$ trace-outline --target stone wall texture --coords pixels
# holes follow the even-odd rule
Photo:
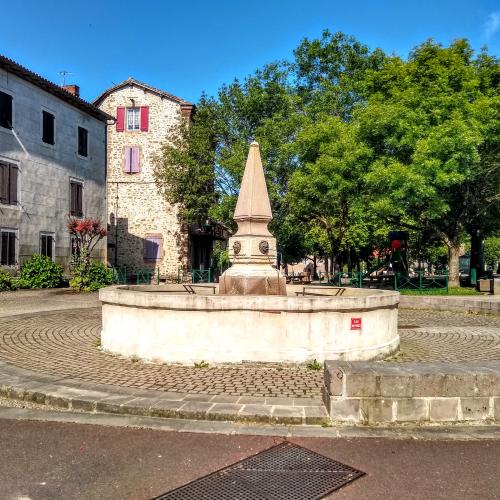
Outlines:
[[[99,105],[100,109],[111,115],[117,117],[117,107],[140,107],[147,106],[149,110],[149,122],[148,131],[128,131],[118,132],[115,125],[108,127],[108,161],[107,176],[108,222],[110,226],[110,233],[108,239],[108,259],[111,265],[134,270],[141,268],[153,268],[159,271],[162,277],[172,278],[176,276],[180,268],[186,268],[188,236],[186,231],[179,221],[177,208],[167,203],[156,185],[154,177],[154,157],[160,153],[162,145],[168,136],[170,128],[176,124],[181,117],[181,106],[175,100],[163,97],[144,88],[131,83],[109,93]],[[126,147],[140,147],[140,173],[127,173],[123,172],[124,152]],[[145,261],[145,238],[150,235],[162,237],[160,260],[155,261]]]

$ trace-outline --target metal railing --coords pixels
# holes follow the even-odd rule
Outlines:
[[[208,283],[212,282],[212,272],[211,268],[207,269],[192,269],[191,272],[191,279],[192,283]]]

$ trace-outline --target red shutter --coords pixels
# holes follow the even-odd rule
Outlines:
[[[132,173],[136,173],[140,172],[140,150],[138,147],[134,147],[132,148],[131,149],[131,153],[130,172]]]
[[[123,107],[118,107],[117,109],[116,124],[116,131],[119,132],[123,132],[125,128],[125,108]]]
[[[149,125],[149,107],[145,106],[140,108],[140,130],[143,131],[148,131]]]
[[[9,199],[10,204],[17,205],[18,200],[17,196],[18,176],[18,167],[11,164],[10,169],[10,201]]]

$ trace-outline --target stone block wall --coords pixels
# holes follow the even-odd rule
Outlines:
[[[487,361],[460,363],[437,362],[433,363],[343,363],[328,360],[325,364],[325,377],[324,400],[332,421],[357,424],[423,423],[500,421],[500,361]]]
[[[108,261],[113,265],[134,269],[148,267],[159,269],[161,277],[175,277],[179,269],[188,266],[187,256],[188,233],[178,220],[178,208],[167,203],[156,185],[153,172],[155,157],[160,154],[162,145],[167,138],[171,127],[176,125],[182,116],[181,105],[175,101],[131,83],[109,93],[99,104],[100,109],[113,116],[117,116],[117,107],[149,107],[148,131],[137,130],[133,131],[117,131],[115,124],[108,128],[108,159],[107,176],[108,222],[110,226],[110,233],[108,239]],[[123,169],[125,147],[140,147],[140,173],[125,173]],[[156,261],[146,261],[144,251],[145,239],[148,235],[161,236],[161,258]]]

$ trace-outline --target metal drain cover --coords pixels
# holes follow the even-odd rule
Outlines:
[[[362,476],[363,472],[302,447],[288,442],[283,442],[253,456],[205,476],[155,498],[154,500],[293,500],[315,500],[320,499],[337,489]]]

